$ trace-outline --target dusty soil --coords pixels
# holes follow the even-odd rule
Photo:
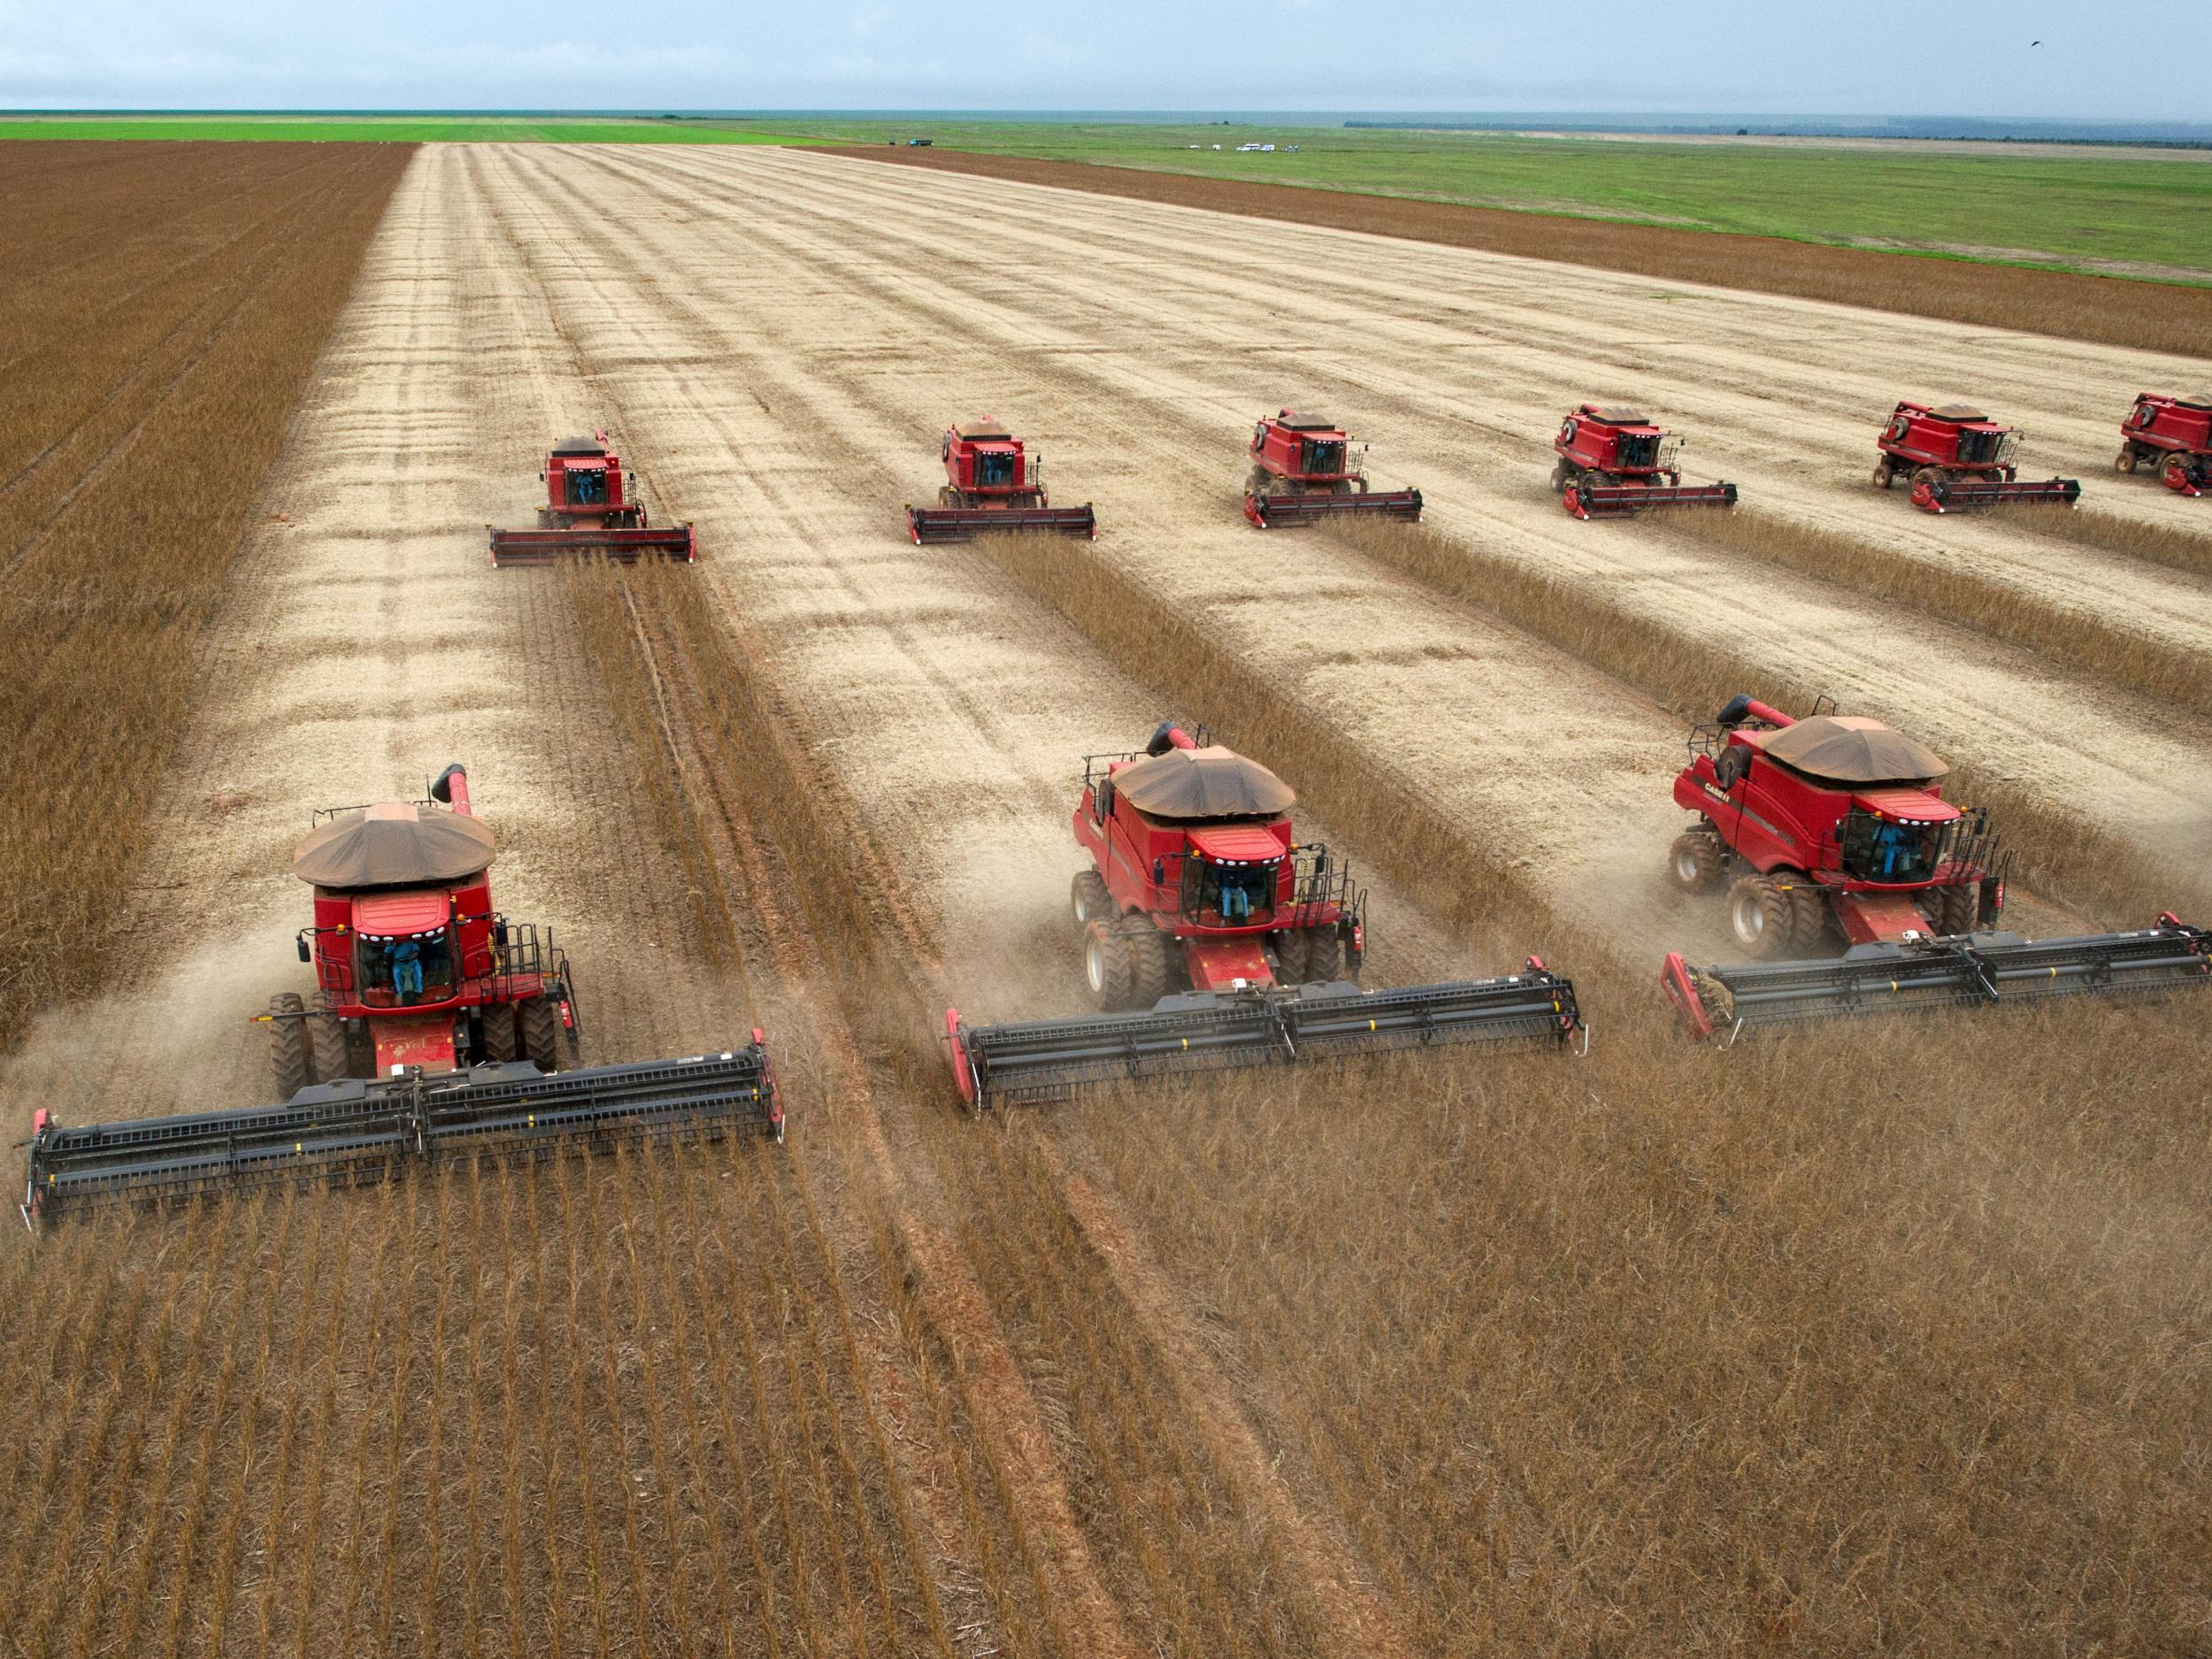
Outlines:
[[[869,146],[826,150],[875,162],[1081,190],[1106,196],[1502,253],[1924,316],[1979,326],[2014,328],[2027,323],[2044,334],[2099,342],[2212,356],[2212,288],[2145,283],[2079,274],[1968,264],[1765,238],[1726,236],[1659,225],[1634,225],[1242,180],[1201,179],[1134,169],[953,151]]]

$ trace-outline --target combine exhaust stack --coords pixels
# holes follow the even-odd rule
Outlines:
[[[1092,504],[1078,507],[997,508],[948,506],[907,508],[908,526],[912,541],[918,546],[970,541],[981,535],[998,534],[1043,534],[1095,539],[1097,520]]]
[[[1367,992],[1345,982],[1233,992],[1199,992],[1166,997],[1147,1011],[970,1027],[953,1009],[946,1014],[946,1041],[956,1084],[964,1104],[976,1109],[1066,1099],[1083,1089],[1122,1080],[1306,1061],[1348,1053],[1457,1043],[1541,1040],[1565,1046],[1579,1030],[1588,1042],[1571,984],[1532,957],[1522,974]]]
[[[1372,516],[1413,521],[1420,520],[1424,508],[1422,493],[1417,488],[1397,490],[1328,494],[1308,492],[1248,495],[1245,504],[1248,519],[1261,528],[1308,525],[1340,516]]]
[[[1733,509],[1739,501],[1737,485],[1728,482],[1696,486],[1571,485],[1562,493],[1566,511],[1581,520],[1624,518],[1649,509],[1694,507]]]
[[[447,1153],[509,1152],[541,1156],[559,1145],[644,1139],[715,1138],[732,1132],[783,1137],[784,1119],[764,1037],[757,1029],[749,1048],[716,1055],[545,1073],[524,1061],[447,1073],[344,1080],[303,1089],[283,1105],[65,1128],[42,1110],[35,1119],[22,1215],[32,1229],[56,1214],[104,1198],[154,1202],[233,1187],[283,1182],[342,1187],[380,1181]]]
[[[2039,481],[2016,480],[1995,481],[1935,478],[1915,484],[1910,499],[1915,506],[1934,514],[2017,504],[2076,505],[2082,491],[2078,480],[2058,478]]]
[[[1678,952],[1668,955],[1662,983],[1694,1036],[1732,1041],[1747,1026],[1840,1016],[1982,1006],[2065,996],[2153,993],[2182,985],[2212,986],[2212,931],[2184,925],[2169,912],[2147,930],[2031,941],[2010,932],[1984,932],[1943,938],[1916,938],[1855,946],[1839,958],[1692,968]]]

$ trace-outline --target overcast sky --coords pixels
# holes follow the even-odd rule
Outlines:
[[[641,0],[610,5],[465,0],[0,0],[0,106],[186,108],[711,108],[1706,111],[1789,114],[1942,114],[2178,121],[2212,119],[2194,12],[2137,12],[2080,4],[1806,5],[1800,0],[1725,0],[1650,6],[1455,4],[1445,0],[1268,0],[1231,6],[1201,0],[1103,0],[921,5],[833,0],[763,5],[752,0]]]

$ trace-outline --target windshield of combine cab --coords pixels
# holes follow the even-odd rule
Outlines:
[[[1620,437],[1617,452],[1617,462],[1624,470],[1647,469],[1656,466],[1660,437],[1655,434],[1624,434]]]
[[[566,486],[565,503],[573,506],[595,506],[606,504],[608,498],[608,484],[604,469],[567,470],[564,474]]]
[[[1189,918],[1210,926],[1240,926],[1268,920],[1271,913],[1277,886],[1278,864],[1223,864],[1196,856],[1186,861],[1182,908]]]
[[[454,994],[454,970],[449,929],[401,935],[357,935],[356,982],[361,1002],[370,1007],[402,1007],[445,1002]]]
[[[1301,471],[1308,474],[1332,475],[1343,472],[1345,446],[1342,441],[1307,441],[1304,444],[1304,457]]]
[[[975,480],[978,488],[1010,488],[1015,482],[1015,456],[1008,451],[984,451],[977,454]]]
[[[1940,860],[1944,826],[1891,821],[1855,810],[1847,816],[1840,839],[1843,873],[1854,879],[1892,885],[1922,885],[1933,879]]]
[[[2003,433],[1965,431],[1960,434],[1956,457],[1962,465],[1995,465]]]

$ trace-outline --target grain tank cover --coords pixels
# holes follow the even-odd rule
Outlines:
[[[1193,749],[1174,749],[1122,765],[1113,774],[1114,787],[1131,806],[1152,817],[1173,821],[1248,817],[1271,817],[1288,810],[1297,799],[1294,791],[1265,767],[1227,749],[1215,746]]]
[[[1988,419],[1984,412],[1973,406],[1962,403],[1949,403],[1932,408],[1928,412],[1937,419],[1953,422],[1985,423]]]
[[[1833,782],[1856,784],[1930,782],[1948,773],[1948,764],[1924,745],[1878,721],[1863,717],[1817,716],[1774,730],[1747,734],[1748,740],[1770,756],[1813,778]]]
[[[319,887],[342,890],[451,883],[483,871],[495,856],[495,842],[488,827],[477,818],[407,803],[390,803],[372,806],[318,828],[295,848],[295,875]]]

